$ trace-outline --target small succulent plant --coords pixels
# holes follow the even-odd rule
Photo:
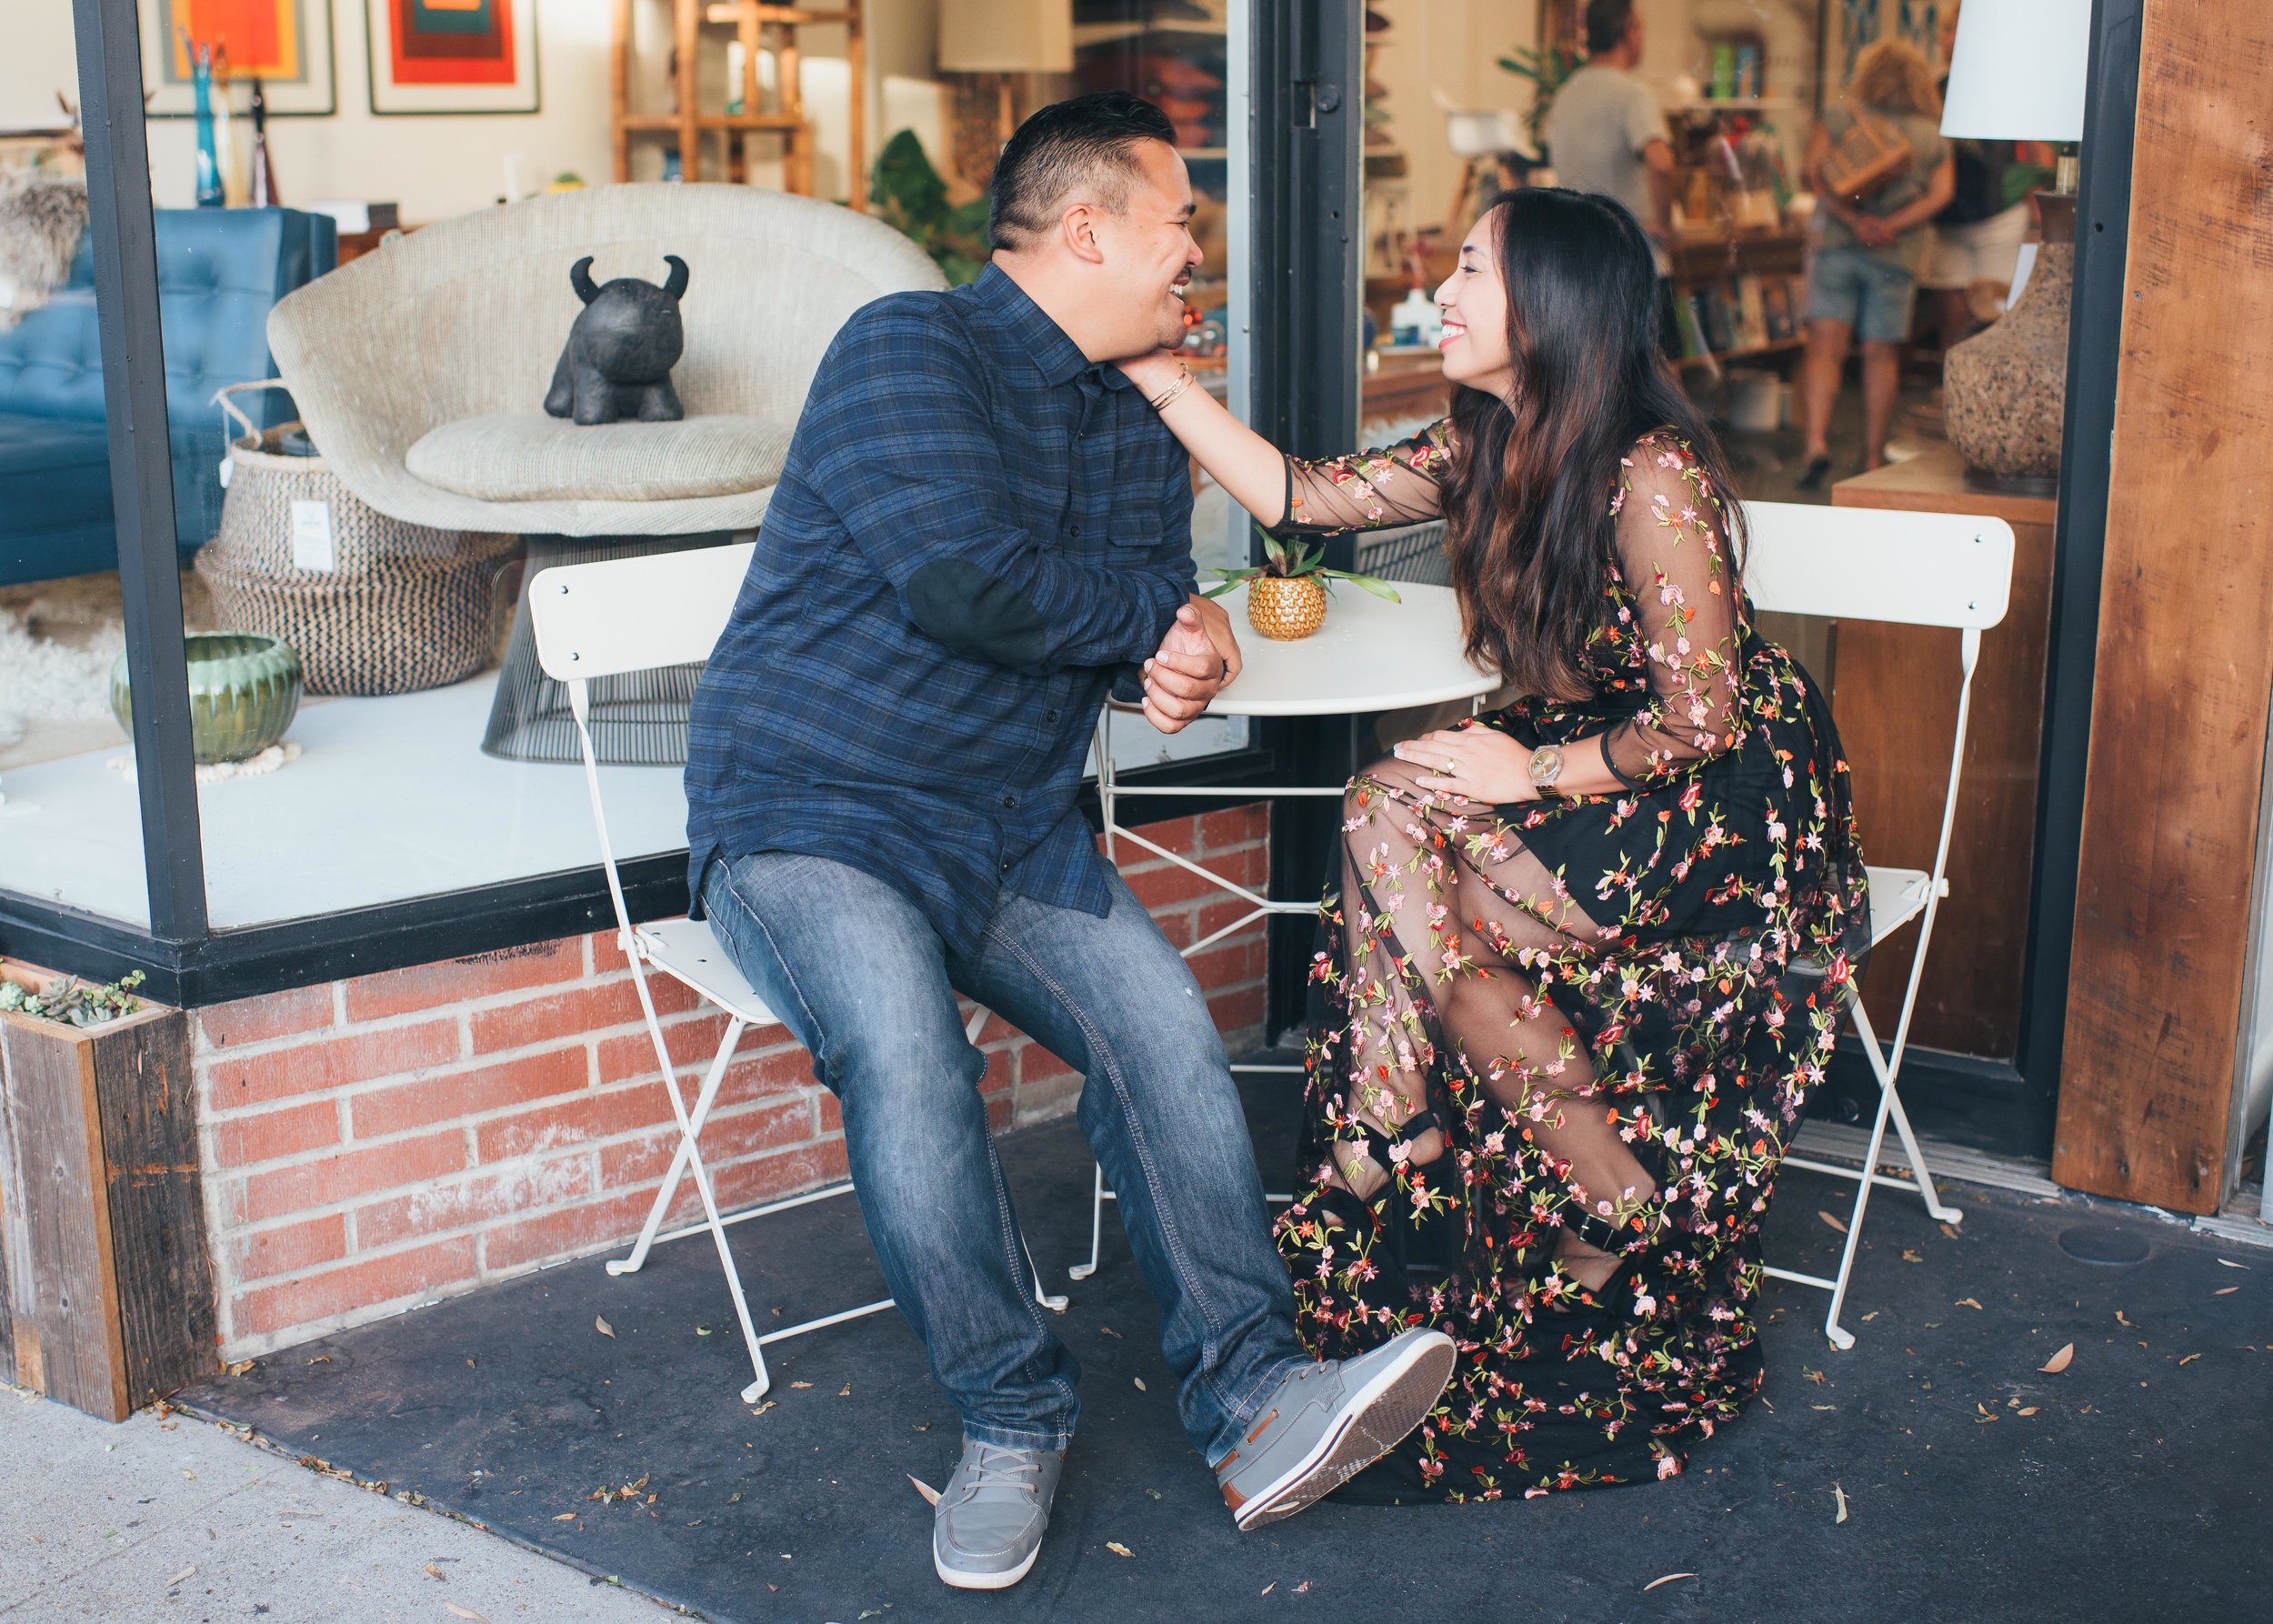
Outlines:
[[[41,992],[12,979],[0,979],[0,1010],[14,1011],[83,1028],[96,1027],[139,1011],[144,1004],[131,990],[143,983],[145,975],[138,969],[110,984],[96,986],[71,977]]]
[[[1204,595],[1214,598],[1245,584],[1249,586],[1248,621],[1261,635],[1279,640],[1296,640],[1314,634],[1325,622],[1327,595],[1335,580],[1347,581],[1391,602],[1402,602],[1396,589],[1379,577],[1325,567],[1323,546],[1298,540],[1285,543],[1257,524],[1267,561],[1262,566],[1215,572],[1222,581]]]
[[[1332,581],[1346,580],[1389,602],[1402,602],[1397,591],[1387,582],[1379,577],[1323,566],[1324,547],[1298,539],[1285,543],[1258,524],[1254,527],[1264,546],[1267,562],[1261,566],[1233,570],[1217,569],[1222,582],[1203,595],[1212,597],[1223,595],[1242,583],[1261,576],[1287,579],[1316,579],[1330,592]]]

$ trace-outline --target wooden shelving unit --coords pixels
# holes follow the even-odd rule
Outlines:
[[[813,135],[799,82],[800,29],[812,26],[844,27],[850,89],[848,112],[850,206],[866,212],[864,7],[861,0],[849,0],[824,8],[760,3],[756,0],[671,0],[674,108],[666,113],[636,113],[632,107],[635,0],[616,0],[611,59],[612,121],[616,180],[630,180],[635,138],[676,135],[682,181],[700,181],[706,137],[722,132],[726,137],[726,180],[741,181],[746,176],[748,136],[776,136],[783,144],[784,190],[810,196],[813,190]],[[706,27],[730,29],[741,45],[740,111],[705,112],[700,105],[697,57]],[[775,88],[770,106],[765,105],[757,63],[766,49],[776,55]]]

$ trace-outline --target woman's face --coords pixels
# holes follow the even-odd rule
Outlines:
[[[1444,331],[1439,345],[1445,376],[1450,381],[1507,399],[1514,386],[1507,340],[1508,300],[1492,246],[1494,210],[1477,221],[1461,245],[1457,267],[1437,290],[1435,299],[1444,317]]]

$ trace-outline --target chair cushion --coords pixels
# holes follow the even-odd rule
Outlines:
[[[788,450],[793,426],[736,414],[699,415],[671,423],[626,422],[583,426],[539,412],[462,418],[439,426],[412,444],[405,459],[409,472],[428,484],[466,496],[501,502],[577,499],[652,501],[736,495],[775,485]]]

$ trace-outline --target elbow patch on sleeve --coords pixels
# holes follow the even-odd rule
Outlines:
[[[1006,666],[1017,667],[1036,664],[1044,655],[1046,625],[1038,607],[1022,592],[965,558],[947,557],[922,566],[907,581],[906,596],[915,625],[926,634],[956,651]]]

